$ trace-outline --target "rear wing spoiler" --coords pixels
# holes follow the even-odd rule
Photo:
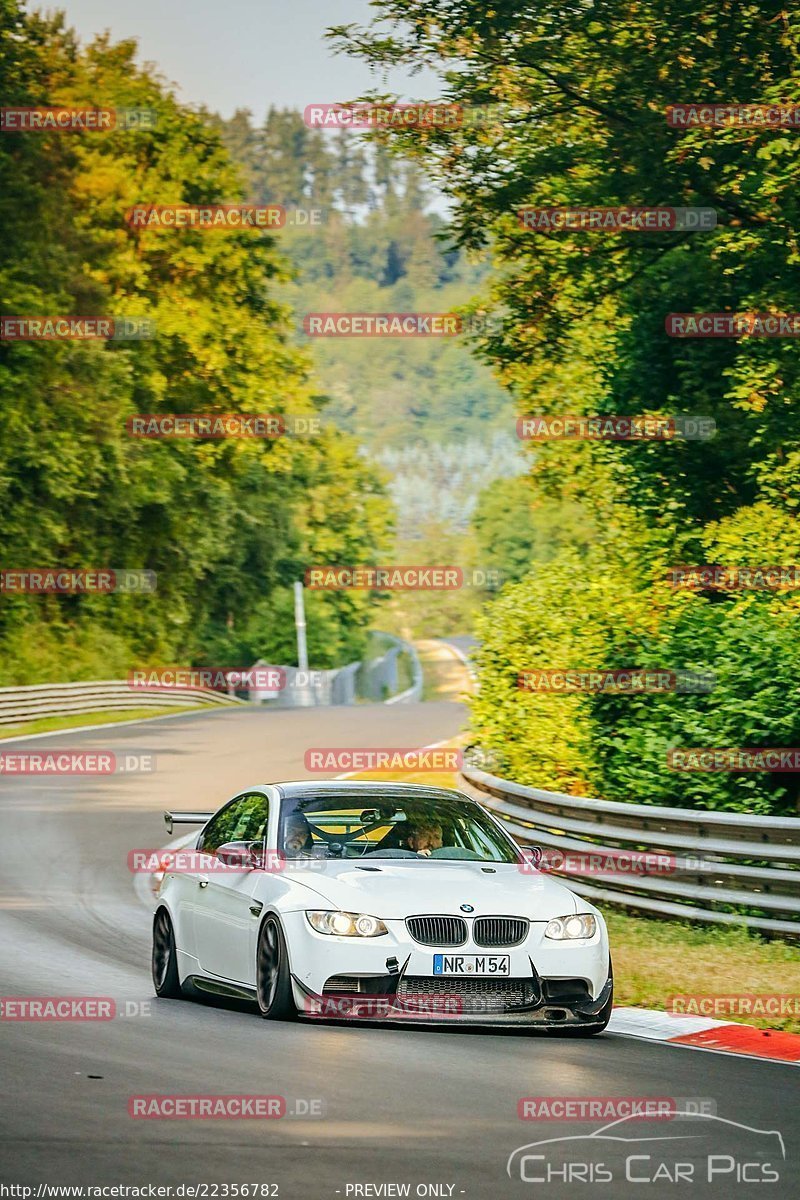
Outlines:
[[[169,835],[173,832],[174,825],[179,824],[206,824],[214,814],[211,812],[182,811],[165,811],[163,815]]]

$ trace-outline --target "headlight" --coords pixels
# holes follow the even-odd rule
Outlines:
[[[335,911],[306,911],[307,920],[314,930],[322,934],[355,937],[374,937],[386,934],[388,930],[382,921],[370,915]]]
[[[584,939],[593,937],[597,929],[597,923],[595,917],[590,914],[579,914],[554,918],[549,921],[545,929],[545,937],[556,940]]]

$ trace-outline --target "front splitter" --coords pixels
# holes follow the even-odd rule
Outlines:
[[[452,1002],[439,1008],[435,1004],[423,1011],[399,1000],[391,993],[366,995],[361,993],[328,995],[314,993],[293,976],[295,996],[299,1016],[314,1021],[357,1021],[361,1023],[403,1025],[506,1027],[513,1026],[552,1030],[596,1028],[604,1023],[604,1011],[612,993],[612,982],[610,977],[598,998],[579,1008],[573,1008],[548,1002],[509,1012],[481,1011],[458,1012],[452,1010]]]

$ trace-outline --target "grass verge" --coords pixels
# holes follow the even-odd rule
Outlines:
[[[98,725],[113,724],[123,721],[144,719],[198,710],[209,706],[192,704],[184,706],[151,708],[140,708],[110,712],[88,712],[33,720],[14,726],[5,727],[0,730],[0,740],[7,738],[54,731],[67,730],[88,725]]]
[[[776,995],[794,997],[795,1014],[767,1016],[721,1012],[708,1014],[722,1020],[800,1033],[800,947],[778,940],[768,941],[742,927],[716,928],[683,922],[654,920],[603,909],[608,926],[614,966],[616,1003],[663,1010],[668,1007],[669,997],[682,995],[711,997]]]

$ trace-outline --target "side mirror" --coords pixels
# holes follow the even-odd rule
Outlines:
[[[260,843],[233,841],[224,844],[217,848],[216,856],[221,862],[230,867],[239,867],[244,870],[252,870],[261,866]]]
[[[537,846],[526,846],[521,848],[521,851],[526,870],[539,870],[543,857],[543,852],[541,847]]]

